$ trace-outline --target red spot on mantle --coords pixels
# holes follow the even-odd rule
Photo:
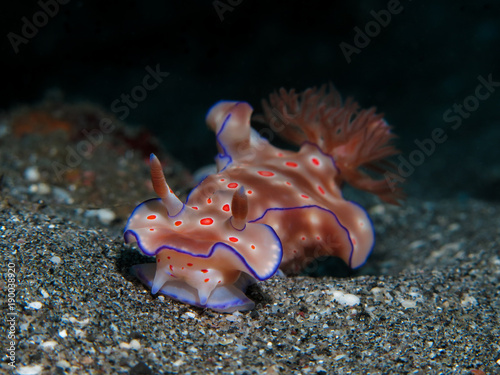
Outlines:
[[[156,215],[151,215],[147,216],[148,221],[149,220],[153,220],[156,219]]]
[[[222,208],[223,211],[229,212],[230,208],[229,204],[225,204]]]
[[[200,224],[203,225],[210,225],[214,223],[212,222],[214,222],[212,218],[204,218],[200,220]]]
[[[229,241],[234,242],[235,242],[235,243],[239,241],[239,239],[235,237],[229,237]]]
[[[258,171],[257,173],[260,175],[265,177],[269,177],[274,176],[274,173],[270,171]]]
[[[296,168],[294,167],[298,167],[298,164],[294,162],[286,162],[285,165],[289,167]]]
[[[238,186],[238,184],[233,182],[234,183],[230,183],[226,186],[229,188],[237,188]]]

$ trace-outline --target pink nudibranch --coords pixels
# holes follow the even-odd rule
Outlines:
[[[270,96],[270,103],[264,102],[264,115],[260,118],[274,125],[279,121],[280,136],[301,146],[298,152],[279,149],[260,136],[250,125],[252,107],[246,102],[221,101],[212,107],[206,118],[209,127],[215,132],[219,153],[216,158],[218,172],[205,178],[190,194],[184,204],[180,201],[166,183],[159,160],[151,155],[151,176],[154,188],[159,197],[142,203],[132,212],[125,229],[125,241],[137,243],[143,254],[156,257],[156,263],[134,266],[134,272],[140,280],[151,288],[154,295],[159,292],[182,302],[223,312],[253,309],[254,303],[243,293],[250,283],[271,278],[279,268],[287,274],[299,273],[315,256],[328,255],[340,257],[353,269],[364,264],[374,245],[374,235],[371,223],[365,211],[357,205],[342,198],[341,185],[345,182],[374,193],[387,202],[397,203],[401,190],[390,188],[384,180],[376,180],[361,171],[361,167],[383,170],[391,165],[383,159],[398,152],[387,143],[394,137],[384,120],[372,110],[358,110],[357,104],[349,100],[343,105],[338,94],[331,88],[329,94],[323,86],[320,90],[310,89],[300,94],[283,90]]]

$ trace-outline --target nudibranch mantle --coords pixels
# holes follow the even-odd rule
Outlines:
[[[341,189],[344,171],[349,171],[349,150],[360,151],[347,141],[336,148],[336,152],[326,153],[319,147],[320,139],[313,143],[310,136],[303,142],[298,152],[279,149],[258,134],[250,125],[252,107],[246,102],[221,101],[212,107],[207,116],[207,124],[215,132],[219,153],[216,158],[218,172],[208,176],[191,192],[185,204],[180,201],[166,184],[158,159],[152,154],[151,169],[153,185],[160,198],[148,200],[137,207],[131,215],[125,229],[125,242],[136,242],[144,254],[156,257],[156,264],[137,265],[133,269],[137,277],[152,289],[153,294],[159,292],[183,302],[223,312],[253,309],[254,303],[243,294],[247,286],[256,280],[261,281],[273,276],[279,268],[289,274],[297,273],[315,258],[326,255],[341,257],[353,269],[364,264],[374,245],[374,235],[371,222],[364,210],[356,204],[343,199]],[[387,142],[388,126],[377,116],[368,117],[362,112],[368,120],[366,134],[382,128]],[[368,177],[362,175],[365,187],[389,202],[390,197],[377,181],[370,186]],[[384,152],[383,157],[394,153],[394,148]],[[264,106],[269,116],[269,106]]]

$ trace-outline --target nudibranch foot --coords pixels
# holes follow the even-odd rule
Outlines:
[[[242,273],[236,282],[231,285],[224,285],[215,287],[205,302],[201,301],[198,290],[188,284],[187,282],[170,277],[157,291],[159,293],[181,302],[196,306],[202,308],[209,308],[218,312],[231,313],[235,311],[245,311],[253,309],[255,304],[244,293],[246,289],[253,279],[246,274]],[[143,284],[152,289],[156,279],[156,264],[151,263],[132,266],[132,272]]]

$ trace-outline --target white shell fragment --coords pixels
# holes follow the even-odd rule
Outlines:
[[[354,306],[360,304],[360,299],[358,296],[340,291],[336,290],[331,291],[327,292],[327,294],[331,294],[333,296],[332,299],[338,303],[345,306]]]
[[[35,301],[37,302],[32,302],[28,303],[28,306],[29,308],[38,310],[39,309],[43,306],[41,302]]]
[[[86,217],[97,217],[100,222],[106,225],[108,225],[116,218],[116,214],[111,210],[107,208],[101,208],[103,209],[87,210],[84,215]]]

